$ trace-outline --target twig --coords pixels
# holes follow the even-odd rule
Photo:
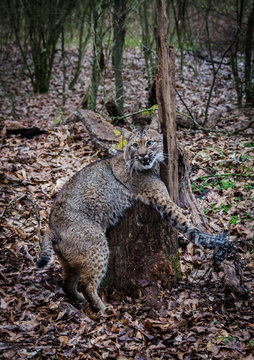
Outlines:
[[[198,168],[211,175],[212,176],[215,174],[210,170],[209,170],[202,166],[198,165]],[[215,172],[217,170],[211,169]]]
[[[26,194],[21,194],[23,195],[18,196],[13,199],[7,204],[5,208],[0,215],[0,219],[4,216],[5,212],[11,207],[12,207],[12,205],[19,201],[25,197],[26,197]]]
[[[235,129],[234,134],[240,133],[240,132],[245,130],[251,127],[252,124],[254,124],[254,120],[251,120],[249,123],[249,124],[242,128],[238,130],[236,130]]]
[[[221,60],[216,70],[215,65],[212,49],[212,46],[210,37],[209,24],[209,13],[211,10],[211,1],[208,1],[208,6],[206,10],[205,22],[206,26],[206,31],[208,42],[208,49],[211,61],[212,67],[213,76],[212,83],[210,88],[206,105],[204,118],[203,125],[207,124],[208,118],[208,112],[212,95],[213,90],[215,85],[217,75],[222,65],[224,58],[229,51],[233,45],[233,43],[225,50],[221,58]]]
[[[7,204],[5,208],[0,215],[0,219],[2,219],[4,216],[7,210],[8,210],[16,203],[21,200],[25,198],[32,203],[33,208],[35,213],[35,217],[38,225],[37,230],[37,235],[39,240],[39,244],[41,244],[41,239],[42,239],[40,227],[41,226],[40,215],[37,203],[34,200],[31,196],[26,194],[23,194],[18,196],[13,199]]]
[[[175,87],[176,92],[184,106],[185,106],[186,109],[189,114],[190,118],[194,121],[195,124],[196,122],[193,115],[192,114],[189,108],[178,91]]]
[[[253,137],[254,135],[254,134],[242,133],[242,132],[250,127],[254,121],[253,119],[246,127],[233,131],[233,132],[221,130],[216,130],[207,128],[203,126],[198,123],[193,119],[192,119],[195,125],[196,124],[198,127],[198,129],[191,129],[191,131],[195,131],[200,130],[205,132],[208,133],[210,132],[213,133],[221,134],[229,136],[236,135],[240,135],[248,137]],[[187,116],[186,114],[185,116]]]
[[[37,203],[33,200],[33,198],[28,195],[26,196],[28,200],[32,203],[35,214],[35,215],[37,222],[38,225],[37,230],[37,234],[39,241],[40,246],[41,244],[42,238],[40,229],[41,225],[40,215]]]
[[[143,109],[136,112],[127,114],[119,117],[112,117],[112,120],[114,120],[118,121],[134,115],[139,114],[143,112],[149,111],[150,112],[154,111],[150,109],[152,108],[146,108],[148,109]]]
[[[200,130],[198,129],[202,130],[202,127],[195,119],[188,115],[177,110],[176,109],[176,113],[180,114],[180,115],[184,116],[193,121],[193,123],[197,126],[197,130]],[[203,130],[205,130],[204,128]]]
[[[116,117],[112,117],[110,118],[114,121],[114,125],[115,125],[119,122],[118,121],[134,115],[142,113],[148,111],[146,112],[151,112],[156,111],[150,108],[146,108],[146,109],[139,110],[139,111],[127,114],[122,116]],[[74,112],[67,116],[63,122],[60,122],[65,124],[70,122],[82,120],[79,114],[79,112],[78,110]],[[104,115],[99,112],[99,114],[103,116],[104,118]],[[60,123],[59,121],[56,125],[58,126]]]

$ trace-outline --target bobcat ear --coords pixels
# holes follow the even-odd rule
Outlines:
[[[120,128],[122,129],[120,130],[121,134],[124,138],[125,140],[129,140],[130,136],[131,137],[132,134],[133,133],[128,130],[124,128]]]
[[[160,123],[157,117],[154,117],[151,122],[149,126],[149,129],[156,130],[156,131],[160,131],[161,129]]]

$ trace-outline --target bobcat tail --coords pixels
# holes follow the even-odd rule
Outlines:
[[[45,233],[42,241],[41,248],[40,258],[38,260],[36,264],[37,266],[37,268],[42,268],[49,264],[53,256],[53,248],[52,241],[54,238],[54,234],[49,228]]]

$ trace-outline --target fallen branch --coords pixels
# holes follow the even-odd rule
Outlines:
[[[23,138],[31,138],[35,136],[37,136],[48,133],[46,130],[41,130],[40,128],[36,127],[33,127],[29,128],[24,128],[10,129],[6,129],[6,132],[7,136],[12,135],[18,135],[22,137]]]
[[[227,131],[210,129],[202,126],[193,119],[191,118],[195,125],[197,125],[198,128],[195,130],[196,129],[191,129],[191,131],[194,131],[199,130],[203,131],[207,133],[211,132],[214,133],[221,134],[229,136],[236,135],[240,135],[248,137],[254,137],[254,134],[250,134],[244,133],[241,132],[249,128],[254,121],[254,120],[249,123],[248,126],[234,131],[232,132]]]
[[[211,59],[206,55],[201,54],[199,51],[196,51],[196,53],[197,57],[210,63],[213,63],[225,65],[227,66],[231,64],[231,61],[223,62],[222,63],[220,62],[224,60],[223,59],[218,61],[218,60]],[[213,11],[215,11],[214,9]]]
[[[14,204],[25,197],[26,195],[24,194],[22,195],[17,197],[13,199],[7,204],[5,208],[0,215],[0,219],[4,216],[5,212]]]
[[[202,176],[201,176],[196,179],[205,179],[213,177],[226,177],[230,176],[243,177],[254,177],[254,174],[247,174],[231,173],[227,173],[223,174],[214,174]]]
[[[224,280],[225,286],[231,289],[236,293],[245,296],[249,293],[248,292],[244,285],[243,286],[241,279],[242,275],[242,271],[243,270],[239,269],[239,275],[236,268],[230,261],[226,260],[220,264],[224,272]]]
[[[246,130],[250,128],[253,123],[254,125],[254,120],[251,120],[249,123],[249,124],[242,128],[238,130],[236,130],[235,129],[234,134],[237,134],[241,132],[242,131]]]
[[[176,88],[176,92],[186,109],[189,114],[189,115],[176,110],[177,113],[190,119],[197,128],[196,130],[201,130],[205,132],[210,132],[228,135],[235,135],[239,134],[245,136],[254,136],[253,134],[242,134],[242,132],[248,129],[254,124],[254,120],[252,120],[244,127],[236,130],[232,132],[225,131],[221,130],[218,130],[210,129],[199,124],[195,119],[187,105],[180,94]],[[194,130],[196,129],[191,129]]]

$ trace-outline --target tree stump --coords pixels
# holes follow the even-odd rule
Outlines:
[[[141,291],[152,305],[157,302],[157,284],[158,280],[164,288],[169,288],[181,277],[178,250],[178,233],[166,221],[162,220],[159,214],[151,207],[137,202],[132,208],[127,211],[123,219],[114,227],[108,230],[110,253],[108,273],[108,279],[111,286],[126,294],[138,295]],[[175,116],[175,83],[174,52],[173,47],[169,48],[166,42],[167,27],[166,8],[164,0],[157,0],[158,22],[159,69],[156,83],[159,118],[164,136],[164,151],[166,155],[166,162],[161,165],[161,176],[167,187],[170,195],[177,204],[179,198],[182,205],[190,211],[193,218],[193,223],[205,225],[205,219],[195,202],[188,178],[188,165],[184,153],[177,144]]]

